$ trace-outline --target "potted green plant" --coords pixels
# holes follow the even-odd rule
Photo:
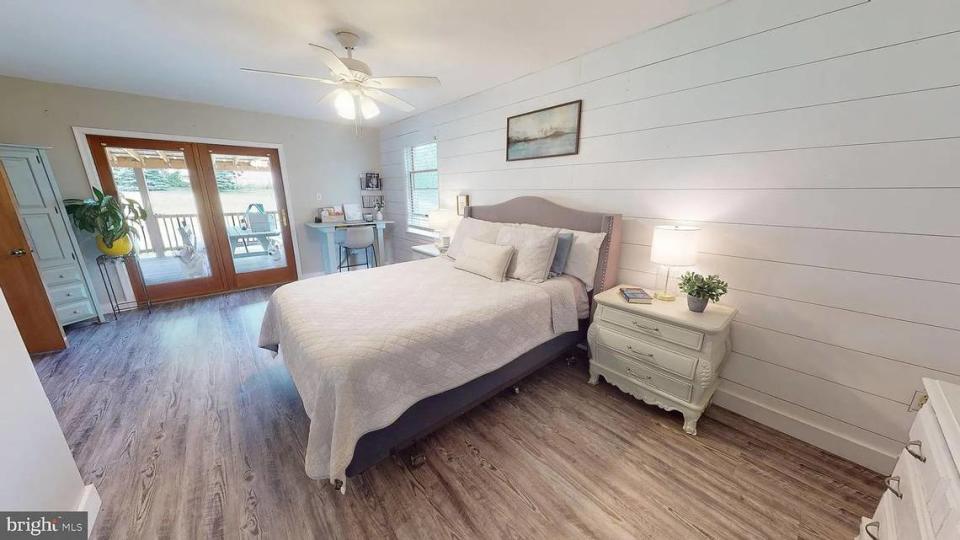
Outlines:
[[[92,233],[96,236],[97,245],[102,253],[113,256],[127,255],[133,248],[131,237],[137,238],[139,234],[137,228],[130,227],[131,223],[141,224],[148,214],[137,201],[120,198],[105,194],[94,186],[92,198],[82,199],[68,199],[64,201],[65,207],[74,224],[81,230]]]
[[[687,294],[688,307],[691,311],[699,313],[704,311],[710,299],[716,302],[727,292],[728,284],[724,281],[720,279],[718,275],[710,275],[706,277],[700,274],[693,272],[685,272],[680,278],[678,285],[679,289]]]

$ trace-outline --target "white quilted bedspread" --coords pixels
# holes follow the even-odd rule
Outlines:
[[[335,274],[291,283],[276,290],[268,303],[259,338],[260,347],[281,352],[311,420],[305,461],[306,473],[315,479],[345,480],[345,470],[352,459],[355,445],[362,435],[393,423],[406,409],[422,399],[456,387],[502,366],[521,354],[559,334],[577,329],[577,310],[574,285],[570,280],[552,279],[538,285],[519,281],[496,282],[453,268],[452,260],[440,257],[360,271]]]

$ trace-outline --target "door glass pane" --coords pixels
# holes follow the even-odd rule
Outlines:
[[[143,227],[138,227],[139,239],[135,239],[140,256],[146,285],[174,282],[212,276],[207,249],[203,239],[192,183],[182,151],[156,150],[108,147],[106,151],[115,184],[121,196],[142,203],[148,215]]]
[[[218,192],[224,215],[227,237],[236,272],[243,273],[286,267],[288,263],[280,221],[278,199],[270,156],[211,154]]]

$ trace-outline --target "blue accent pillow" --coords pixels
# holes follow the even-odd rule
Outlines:
[[[558,233],[557,238],[557,245],[554,258],[551,265],[549,274],[552,278],[563,273],[572,247],[574,237],[573,233]]]

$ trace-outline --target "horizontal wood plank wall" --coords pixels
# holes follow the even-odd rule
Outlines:
[[[960,3],[950,0],[818,0],[809,2],[736,0],[386,127],[380,136],[388,215],[402,223],[405,199],[402,148],[437,139],[443,206],[453,207],[456,194],[467,193],[475,204],[494,203],[522,195],[537,195],[581,209],[622,212],[626,217],[621,280],[652,287],[656,269],[648,260],[653,225],[665,223],[694,223],[703,227],[699,271],[720,273],[732,286],[724,301],[741,309],[733,329],[734,349],[714,402],[885,473],[905,441],[912,416],[907,407],[924,376],[960,382],[960,217],[960,70]],[[581,152],[575,156],[507,163],[504,159],[505,117],[573,99],[583,99]],[[425,239],[401,233],[393,237],[395,258],[410,259],[409,246]]]

